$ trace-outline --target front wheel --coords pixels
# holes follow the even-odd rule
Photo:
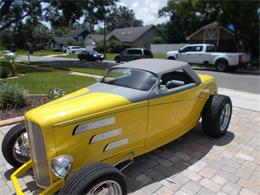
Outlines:
[[[127,194],[127,190],[126,183],[124,177],[121,172],[114,167],[108,164],[104,163],[94,163],[84,167],[78,171],[68,179],[63,188],[60,192],[61,195],[68,194],[107,194],[116,195]]]
[[[202,127],[204,132],[208,135],[214,137],[219,137],[225,134],[228,128],[231,119],[232,111],[232,104],[231,99],[227,96],[215,94],[209,98],[206,104],[202,114]]]
[[[27,135],[24,122],[23,122],[16,125],[7,132],[7,133],[4,137],[2,144],[2,152],[5,159],[8,163],[17,168],[29,160],[30,160],[30,153],[28,139],[28,135]]]

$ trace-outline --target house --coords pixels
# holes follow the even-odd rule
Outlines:
[[[113,41],[113,40],[122,42],[123,43],[131,45],[133,47],[141,47],[150,48],[150,46],[154,41],[155,37],[156,37],[160,36],[158,31],[157,30],[154,26],[145,26],[141,27],[136,27],[118,28],[106,35],[106,40],[109,41]],[[103,41],[104,39],[104,35],[94,34],[89,34],[84,41],[84,44],[88,47],[93,47],[98,43]]]
[[[186,39],[190,44],[195,43],[210,43],[216,45],[219,51],[228,52],[233,52],[237,51],[237,47],[234,33],[230,30],[222,26],[217,22],[216,21],[202,27],[190,35],[186,37]]]
[[[48,45],[52,48],[58,49],[62,49],[64,45],[68,42],[74,42],[72,41],[82,42],[84,40],[88,33],[88,31],[83,29],[76,29],[78,30],[73,30],[69,32],[63,36],[62,37],[54,36],[52,37],[48,43]]]
[[[48,45],[51,47],[49,48],[58,49],[62,49],[66,42],[72,41],[75,39],[72,37],[57,37],[55,36],[53,37],[49,40]]]
[[[88,34],[85,39],[84,42],[85,47],[88,49],[94,49],[96,46],[96,44],[102,42],[104,39],[104,35],[96,34]]]

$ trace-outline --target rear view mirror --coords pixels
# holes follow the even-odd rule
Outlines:
[[[161,84],[160,86],[159,84],[159,90],[161,93],[165,93],[169,90],[168,89],[165,85]]]

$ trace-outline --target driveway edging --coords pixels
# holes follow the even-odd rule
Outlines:
[[[24,120],[24,116],[19,116],[21,117],[17,117],[4,120],[0,121],[0,127],[11,125],[22,121]]]

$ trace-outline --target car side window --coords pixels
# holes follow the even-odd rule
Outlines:
[[[207,46],[206,48],[206,52],[215,52],[216,49],[215,46]]]
[[[192,50],[194,52],[198,52],[202,51],[203,47],[201,46],[194,46]]]
[[[144,55],[152,56],[150,55],[152,55],[150,51],[146,50],[144,50]]]
[[[173,72],[167,73],[163,75],[162,74],[160,85],[160,89],[161,87],[164,88],[164,87],[168,90],[179,87],[194,83],[196,83],[193,80],[184,70],[180,69]]]
[[[133,50],[128,50],[128,54],[135,55],[142,55],[142,51],[141,50],[131,49]]]
[[[188,52],[192,50],[192,48],[193,47],[189,46],[187,47],[186,47],[182,49],[181,50],[182,53]]]

